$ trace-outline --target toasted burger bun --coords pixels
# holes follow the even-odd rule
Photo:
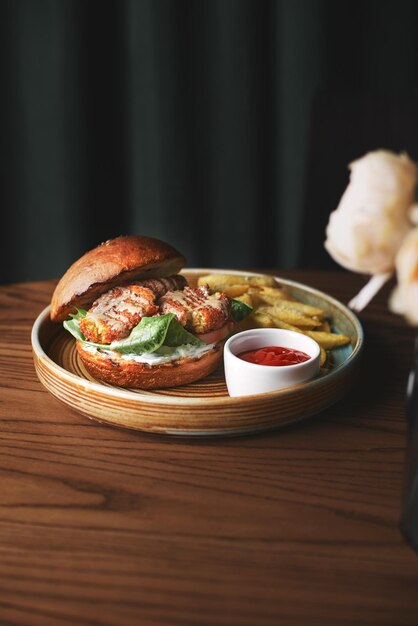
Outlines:
[[[148,278],[164,278],[178,273],[185,266],[185,259],[178,251],[168,244],[155,238],[138,236],[122,236],[110,240],[87,252],[70,267],[58,283],[52,297],[50,312],[51,319],[56,322],[61,322],[69,318],[69,314],[75,312],[76,308],[88,308],[101,295],[113,287]],[[181,386],[203,378],[215,371],[222,361],[223,344],[229,331],[228,322],[225,326],[202,337],[203,341],[215,344],[200,356],[183,357],[169,362],[148,364],[125,358],[118,352],[107,350],[91,350],[81,341],[76,341],[77,352],[87,371],[95,378],[116,386],[132,388],[150,389]]]
[[[59,322],[69,318],[69,313],[74,313],[76,307],[84,308],[89,305],[103,293],[115,286],[134,280],[165,277],[178,273],[185,266],[185,259],[178,251],[168,244],[155,238],[139,236],[121,236],[105,242],[85,254],[74,263],[61,278],[57,285],[52,297],[50,312],[50,316],[53,321]]]
[[[149,389],[172,387],[188,384],[205,377],[216,370],[222,359],[222,344],[220,343],[198,358],[190,357],[181,358],[167,363],[151,365],[123,359],[117,352],[110,354],[97,351],[93,352],[86,350],[82,342],[77,341],[76,345],[79,356],[86,368],[93,377],[111,384],[123,387]]]

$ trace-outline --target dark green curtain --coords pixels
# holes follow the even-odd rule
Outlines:
[[[57,277],[84,251],[111,237],[132,232],[163,238],[182,250],[191,266],[240,268],[253,267],[333,267],[323,250],[324,227],[348,180],[347,163],[367,150],[382,147],[407,151],[418,160],[417,91],[417,1],[248,0],[3,0],[0,4],[0,106],[1,202],[3,233],[0,257],[1,283]]]

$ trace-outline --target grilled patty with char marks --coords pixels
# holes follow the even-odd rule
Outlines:
[[[149,317],[159,314],[173,313],[181,324],[188,330],[196,334],[204,334],[221,328],[230,318],[230,300],[224,293],[218,292],[211,294],[208,286],[189,287],[184,276],[177,275],[172,277],[160,279],[147,279],[134,284],[112,288],[95,301],[85,317],[80,320],[80,329],[87,340],[96,343],[107,344],[127,337],[143,317]],[[170,287],[175,289],[167,291]]]
[[[182,289],[188,283],[183,275],[174,275],[169,277],[156,279],[151,278],[138,281],[129,285],[112,288],[96,300],[88,312],[86,317],[80,320],[80,328],[87,340],[96,343],[108,344],[114,341],[128,337],[133,327],[137,325],[143,317],[153,316],[158,313],[158,307],[154,302],[168,291]]]
[[[148,288],[154,293],[156,300],[160,298],[169,291],[183,290],[186,285],[187,287],[187,279],[182,275],[178,274],[165,278],[151,278],[138,281],[134,283]]]
[[[158,312],[158,308],[155,303],[155,294],[149,289],[139,285],[130,285],[122,287],[114,287],[101,296],[95,301],[85,317],[80,320],[80,329],[88,341],[96,343],[108,344],[113,341],[121,339],[129,335],[133,327],[137,325],[143,317],[151,316]]]
[[[181,324],[188,330],[194,333],[199,334],[206,333],[220,328],[229,320],[231,315],[229,298],[223,292],[218,292],[211,294],[207,286],[200,286],[195,288],[185,287],[183,291],[171,291],[162,296],[158,301],[160,312],[164,314],[173,313]]]

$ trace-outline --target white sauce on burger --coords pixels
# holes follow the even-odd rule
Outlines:
[[[115,355],[125,361],[128,361],[153,365],[163,364],[183,358],[199,359],[205,354],[214,348],[216,343],[206,344],[202,346],[198,346],[190,344],[179,346],[175,348],[168,348],[163,346],[154,352],[150,353],[142,353],[141,355],[133,354],[123,354],[115,351],[99,349],[95,347],[85,345],[84,349],[92,354],[102,354],[114,359]]]

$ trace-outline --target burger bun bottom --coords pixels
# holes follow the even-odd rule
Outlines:
[[[221,363],[223,351],[223,342],[221,342],[200,357],[185,357],[166,363],[151,365],[123,359],[120,355],[114,352],[110,355],[98,351],[92,352],[86,349],[81,341],[76,341],[76,347],[80,358],[88,372],[95,378],[113,385],[126,388],[151,389],[174,387],[191,383],[201,379],[214,372]]]

